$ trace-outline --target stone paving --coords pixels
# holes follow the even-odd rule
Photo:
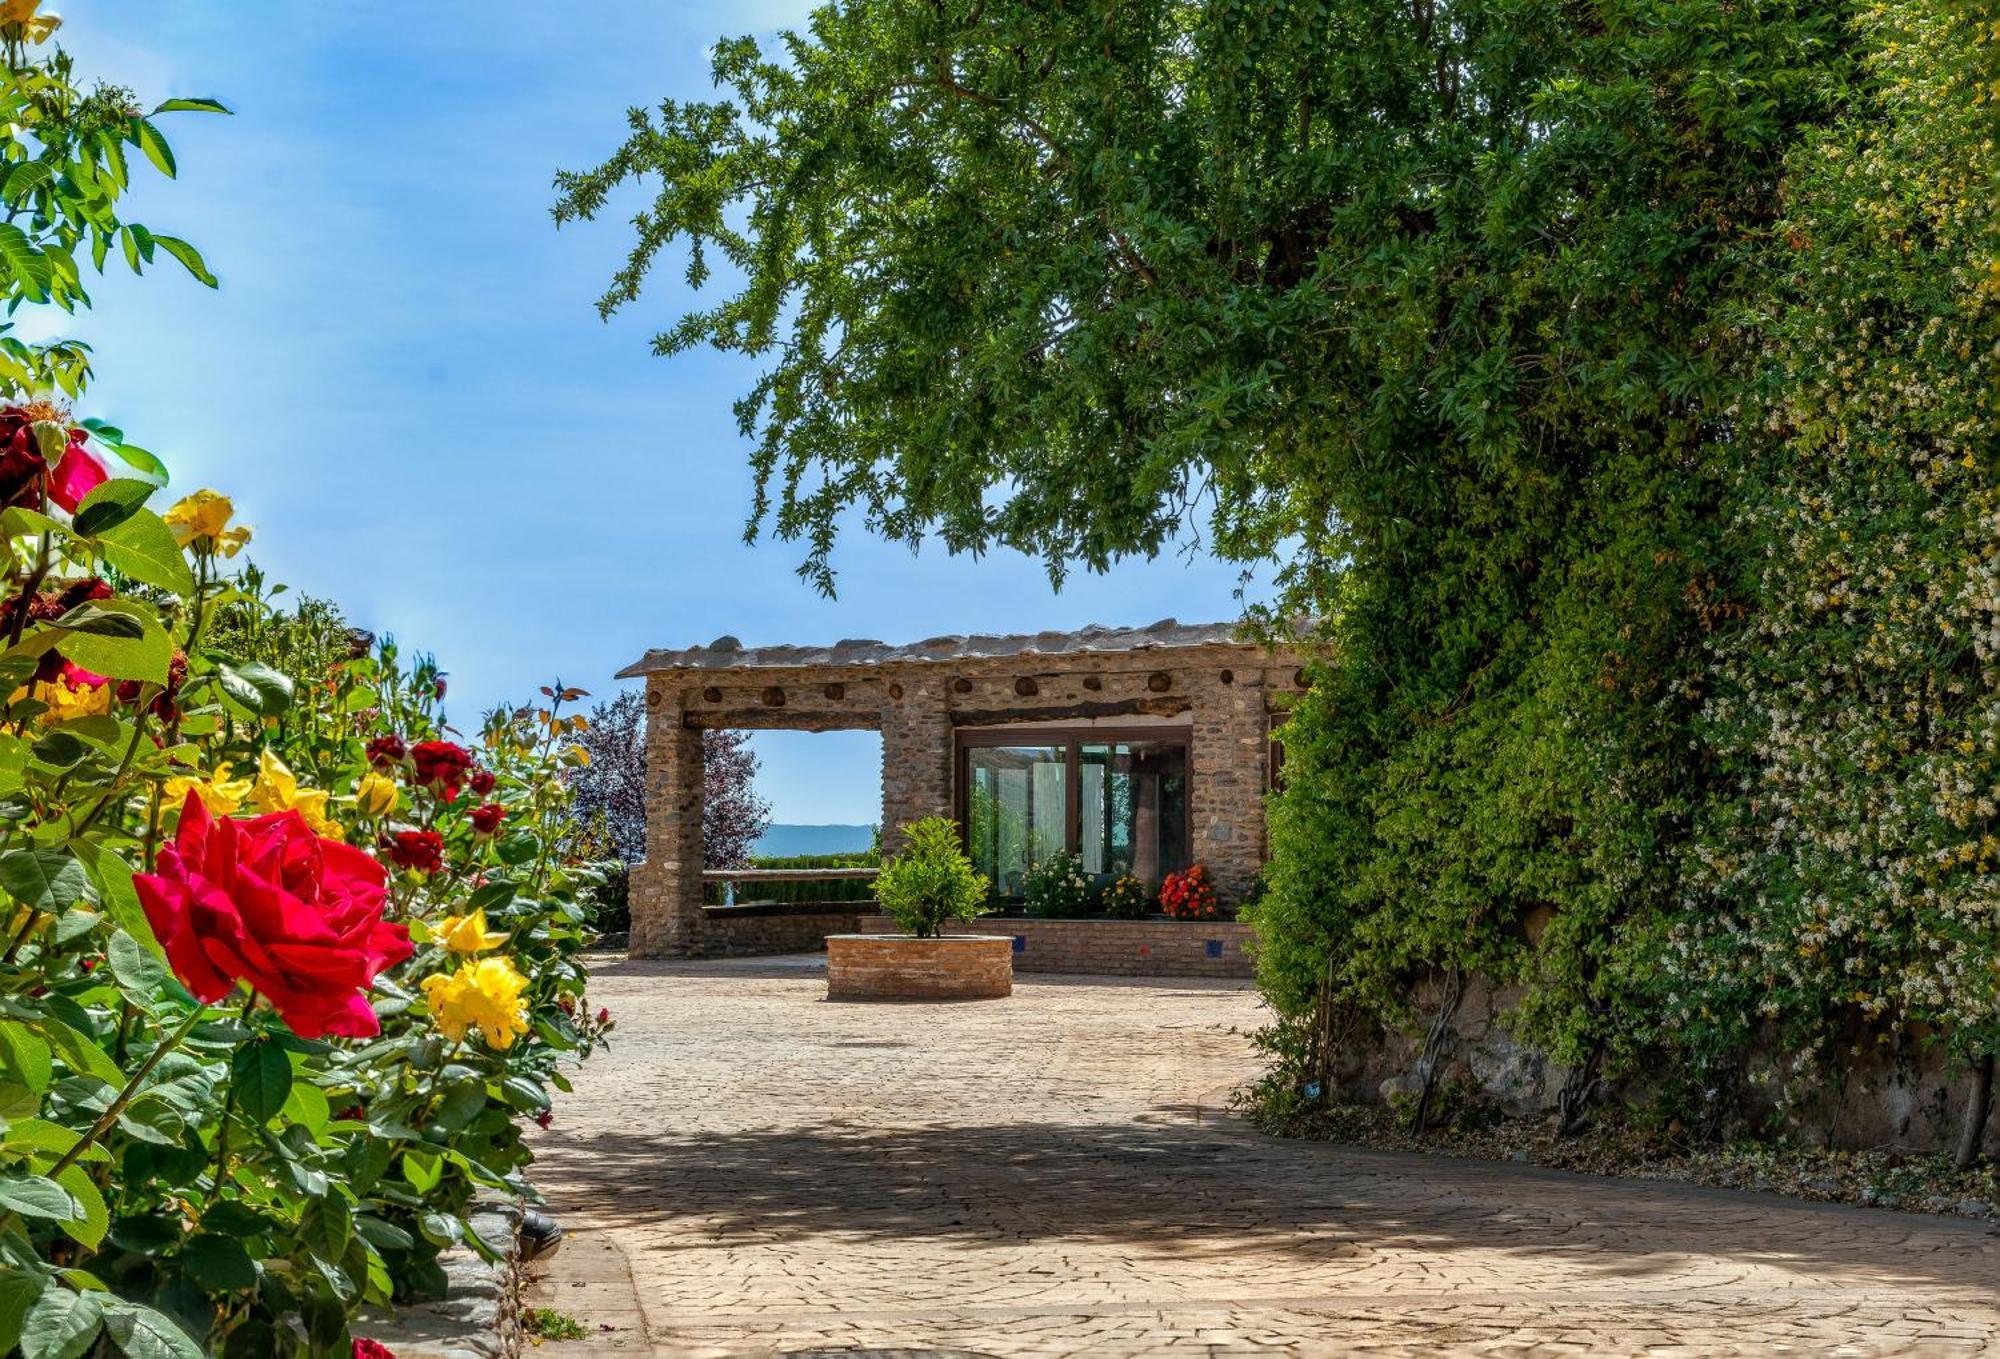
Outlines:
[[[603,963],[592,994],[619,1018],[613,1052],[592,1062],[538,1144],[537,1178],[573,1234],[528,1298],[578,1317],[595,1338],[540,1348],[543,1356],[879,1353],[1007,1355],[1422,1353],[1971,1353],[2000,1348],[2000,1238],[1977,1222],[1800,1203],[1781,1198],[1263,1138],[1226,1115],[1227,1093],[1257,1069],[1246,1035],[1259,1021],[1256,997],[1241,984],[1021,977],[1010,1000],[953,1005],[830,1004],[814,959],[775,962]]]

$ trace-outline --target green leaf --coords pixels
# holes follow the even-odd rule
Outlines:
[[[141,508],[97,537],[98,551],[109,564],[129,577],[185,597],[192,596],[196,587],[195,578],[182,547],[165,521],[151,510]]]
[[[57,1181],[75,1198],[80,1210],[78,1215],[59,1224],[64,1232],[86,1247],[95,1249],[103,1239],[109,1225],[108,1211],[102,1196],[83,1164],[72,1164],[57,1175]]]
[[[47,257],[37,250],[26,233],[12,223],[0,222],[0,259],[33,301],[46,301],[53,278],[52,267]]]
[[[124,1073],[108,1053],[94,1041],[69,1024],[49,1015],[41,1020],[42,1029],[57,1054],[74,1073],[92,1078],[114,1088],[123,1085]]]
[[[48,1276],[23,1270],[0,1271],[0,1354],[9,1354],[19,1341],[26,1314],[49,1285]]]
[[[204,1359],[202,1348],[167,1316],[156,1310],[113,1295],[106,1295],[101,1304],[105,1313],[105,1329],[123,1352],[132,1359]]]
[[[74,733],[60,728],[56,728],[49,731],[33,743],[31,750],[36,759],[57,769],[66,769],[76,764],[88,753],[89,747]]]
[[[153,110],[154,114],[175,111],[196,111],[229,114],[233,111],[216,99],[199,97],[175,97],[163,101]]]
[[[63,1287],[50,1287],[44,1291],[25,1316],[19,1341],[22,1359],[79,1359],[93,1344],[103,1321],[103,1312],[98,1293],[79,1293]]]
[[[0,1061],[4,1061],[7,1075],[37,1094],[47,1089],[53,1077],[52,1055],[49,1043],[24,1022],[13,1020],[0,1021]]]
[[[81,1140],[81,1132],[39,1117],[14,1120],[0,1136],[0,1144],[13,1153],[29,1155],[33,1158],[46,1157],[51,1160],[58,1158]],[[109,1159],[109,1154],[98,1146],[92,1146],[81,1157],[86,1160],[104,1161]]]
[[[204,1288],[220,1291],[232,1291],[254,1287],[258,1278],[256,1265],[241,1241],[225,1235],[199,1232],[189,1238],[180,1255],[182,1265],[192,1279]]]
[[[173,641],[149,606],[135,600],[111,599],[80,606],[56,621],[57,641],[64,656],[83,668],[111,678],[139,680],[165,685],[174,650]]]
[[[291,706],[295,686],[290,677],[260,662],[238,664],[219,664],[217,674],[224,692],[252,713],[261,716],[272,716],[283,712]]]
[[[52,180],[55,173],[45,161],[27,161],[20,164],[7,174],[4,185],[0,185],[0,198],[11,206],[17,206],[25,202],[28,196]]]
[[[412,1150],[405,1153],[402,1159],[402,1172],[405,1179],[420,1193],[428,1193],[441,1182],[443,1174],[443,1162],[439,1156]]]
[[[504,1097],[513,1108],[526,1112],[538,1111],[549,1107],[550,1099],[539,1083],[529,1078],[519,1075],[506,1077],[501,1083]]]
[[[261,1039],[236,1049],[231,1061],[231,1079],[238,1106],[255,1122],[266,1123],[283,1109],[292,1088],[293,1070],[290,1060],[282,1049],[267,1039]]]
[[[295,1081],[280,1113],[286,1122],[303,1126],[316,1135],[324,1132],[331,1120],[331,1107],[326,1095],[317,1087],[306,1081]]]
[[[24,904],[43,911],[60,913],[79,901],[95,899],[88,875],[74,855],[59,847],[48,846],[34,849],[16,849],[0,854],[0,887]]]
[[[164,960],[164,952],[157,940],[133,885],[133,872],[120,855],[99,842],[86,839],[72,842],[70,848],[84,865],[98,890],[98,902],[114,923],[156,957]]]
[[[123,929],[113,931],[107,946],[107,961],[122,994],[138,1008],[149,1014],[156,1014],[163,999],[175,1000],[185,1004],[193,1004],[193,998],[173,975],[159,955],[147,949]]]
[[[119,458],[153,478],[162,486],[167,485],[170,479],[168,469],[163,461],[148,450],[129,443],[119,443],[112,449]]]
[[[148,482],[131,479],[112,478],[91,489],[79,504],[72,521],[72,531],[81,537],[93,537],[123,522],[141,508],[157,487]]]
[[[44,1176],[0,1176],[0,1208],[27,1216],[52,1219],[60,1221],[76,1217],[80,1210],[71,1195],[61,1184]]]
[[[338,1262],[345,1253],[353,1231],[352,1212],[346,1199],[340,1193],[331,1193],[313,1203],[303,1216],[300,1229],[301,1240],[313,1254],[328,1262]]]
[[[218,281],[206,265],[203,258],[195,247],[180,238],[156,233],[154,237],[155,244],[166,251],[181,263],[198,281],[211,288],[218,288]]]
[[[168,178],[174,178],[178,172],[169,146],[164,137],[146,119],[134,117],[130,124],[130,140],[139,147],[158,170]]]

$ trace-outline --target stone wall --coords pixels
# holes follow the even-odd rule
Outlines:
[[[720,957],[766,956],[820,951],[828,934],[857,933],[863,929],[863,920],[874,918],[875,908],[869,903],[846,902],[704,907],[703,956]]]
[[[632,874],[633,956],[697,956],[734,947],[729,939],[711,939],[700,886],[701,729],[878,730],[882,735],[882,807],[885,847],[894,852],[897,828],[923,816],[957,814],[956,732],[1038,723],[1185,728],[1190,741],[1190,856],[1208,864],[1220,898],[1234,904],[1247,892],[1266,854],[1265,808],[1271,724],[1295,696],[1300,680],[1297,657],[1234,641],[1133,649],[856,664],[703,666],[654,670],[648,674],[648,857]]]
[[[1778,1083],[1794,1058],[1767,1039],[1754,1045],[1743,1066],[1748,1078],[1727,1131],[1765,1131],[1780,1125],[1805,1142],[1847,1148],[1887,1148],[1927,1154],[1955,1146],[1966,1099],[1967,1076],[1951,1069],[1942,1051],[1907,1040],[1901,1045],[1876,1042],[1872,1035],[1855,1033],[1845,1077],[1838,1087],[1817,1083],[1805,1099],[1781,1105]],[[1552,1110],[1569,1071],[1514,1035],[1508,1019],[1523,994],[1520,987],[1495,987],[1477,977],[1466,982],[1437,1083],[1447,1109],[1481,1104],[1515,1116],[1538,1117]],[[1357,1102],[1395,1104],[1414,1097],[1420,1086],[1416,1071],[1424,1036],[1380,1031],[1354,1034],[1338,1048],[1344,1063],[1331,1074],[1340,1097]],[[1641,1076],[1605,1092],[1603,1097],[1645,1105],[1656,1095]],[[1420,989],[1417,999],[1423,1013],[1432,1013],[1439,1002],[1437,985]],[[1989,1153],[2000,1155],[2000,1117],[1988,1122],[1986,1145]]]
[[[957,1001],[1001,999],[1011,994],[1012,970],[1006,938],[958,935],[947,939],[921,939],[885,934],[834,936],[827,941],[828,1000],[835,1001],[887,1001],[898,1000]]]
[[[987,917],[947,927],[950,934],[1007,934],[1014,939],[1013,965],[1016,972],[1145,977],[1250,978],[1253,971],[1250,954],[1253,938],[1249,925],[1233,922],[1066,920],[1008,917]],[[859,921],[861,933],[891,933],[896,927],[888,918],[876,916]]]

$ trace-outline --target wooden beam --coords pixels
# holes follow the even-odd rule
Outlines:
[[[1186,696],[1161,696],[1118,700],[1095,700],[1058,706],[1027,706],[996,710],[958,710],[949,715],[954,726],[999,725],[1034,721],[1143,715],[1150,716],[1176,716],[1188,712],[1193,704]]]

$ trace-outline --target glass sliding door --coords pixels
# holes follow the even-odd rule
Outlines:
[[[1079,788],[1078,849],[1085,872],[1108,880],[1130,873],[1155,888],[1165,875],[1187,868],[1187,751],[1183,741],[1134,740],[1079,743]]]
[[[995,896],[1016,897],[1022,895],[1022,880],[1030,863],[1064,850],[1068,842],[1067,745],[971,746],[966,758],[966,832],[969,853],[977,870],[990,879]]]

